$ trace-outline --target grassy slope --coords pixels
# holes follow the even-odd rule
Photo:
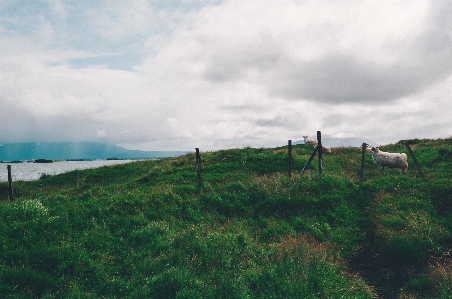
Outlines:
[[[295,173],[292,179],[287,179],[287,148],[265,149],[244,148],[201,153],[203,178],[203,187],[198,187],[194,155],[162,160],[146,161],[44,177],[36,182],[14,182],[16,201],[9,203],[7,184],[0,184],[0,288],[1,298],[311,298],[371,298],[376,295],[386,298],[452,298],[452,274],[450,258],[452,238],[452,139],[440,140],[411,140],[412,146],[427,181],[423,182],[409,157],[410,168],[406,174],[388,168],[383,174],[368,155],[365,162],[365,182],[359,179],[361,151],[350,148],[335,148],[332,155],[324,155],[324,174],[319,176],[316,158],[302,177]],[[293,148],[294,169],[301,170],[312,151],[310,147],[298,145]],[[408,152],[401,142],[381,148],[386,151]]]

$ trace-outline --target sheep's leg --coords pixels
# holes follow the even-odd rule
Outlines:
[[[382,172],[384,172],[384,166],[380,166],[382,167]]]

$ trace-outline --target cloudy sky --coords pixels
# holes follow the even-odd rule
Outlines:
[[[383,144],[414,138],[447,138],[452,136],[452,4],[450,0],[406,0],[327,1],[311,0],[84,0],[0,0],[0,143],[85,141],[108,142],[134,149],[151,150],[210,150],[248,146],[267,147],[287,144],[287,140],[299,140],[306,134],[315,136],[317,130],[327,137],[362,137]]]

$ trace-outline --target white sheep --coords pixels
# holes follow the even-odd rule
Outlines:
[[[316,140],[308,138],[308,136],[303,136],[304,140],[304,144],[307,144],[313,146],[313,147],[317,146],[318,142]]]
[[[322,146],[322,152],[325,153],[331,153],[331,151],[330,147],[323,145]]]
[[[315,148],[318,144],[319,143],[315,140],[311,139],[307,136],[303,136],[305,145],[306,144],[311,145]],[[331,149],[328,146],[322,145],[322,152],[325,153],[331,153]]]
[[[365,145],[366,145],[365,153],[368,154],[366,153],[371,153],[372,146],[371,148],[370,145],[366,143]],[[363,145],[360,146],[361,150],[362,150]]]
[[[379,147],[372,147],[371,151],[373,159],[375,163],[376,164],[382,166],[383,171],[385,166],[392,168],[400,168],[403,172],[404,170],[405,172],[408,167],[407,159],[407,155],[404,153],[392,153],[380,151]]]

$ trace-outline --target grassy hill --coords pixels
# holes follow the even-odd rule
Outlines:
[[[332,154],[324,154],[323,175],[318,174],[317,158],[301,177],[299,173],[311,154],[312,147],[297,144],[293,149],[293,176],[289,180],[287,172],[287,147],[266,149],[244,148],[201,153],[203,186],[198,186],[194,154],[173,158],[138,162],[43,177],[34,182],[14,182],[15,202],[8,202],[8,184],[0,183],[0,295],[4,298],[375,298],[452,298],[452,139],[409,141],[426,179],[422,181],[410,157],[407,173],[388,168],[384,172],[372,162],[371,155],[366,155],[364,181],[359,176],[361,153],[358,148],[333,148]],[[382,147],[384,151],[407,152],[403,142]]]

